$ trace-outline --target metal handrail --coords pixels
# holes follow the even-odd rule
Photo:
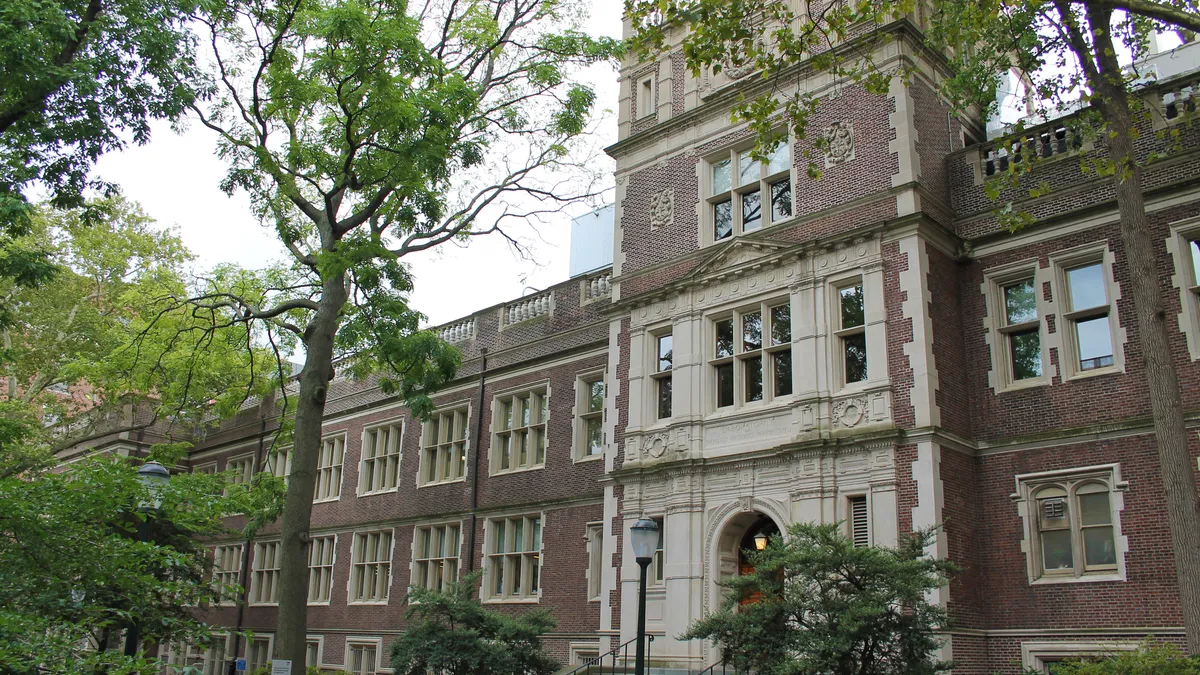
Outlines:
[[[731,665],[728,659],[722,658],[696,675],[745,675],[745,671],[739,671],[736,667]]]
[[[605,658],[610,660],[610,666],[615,672],[619,655],[624,667],[626,667],[630,657],[628,653],[632,644],[636,652],[636,637],[601,655],[585,660],[583,664],[568,672],[564,675],[591,675],[593,667],[598,672],[603,672]],[[646,636],[648,644],[653,642],[654,636],[649,634]]]

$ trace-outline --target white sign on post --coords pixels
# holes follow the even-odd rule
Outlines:
[[[292,675],[292,660],[272,659],[271,675]]]

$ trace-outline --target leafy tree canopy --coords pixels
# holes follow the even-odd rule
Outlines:
[[[449,675],[548,675],[558,669],[559,664],[544,652],[539,636],[553,629],[555,623],[547,610],[507,614],[484,608],[478,598],[476,587],[480,574],[476,573],[449,585],[443,592],[414,587],[408,597],[408,627],[392,645],[390,665],[398,675],[422,675],[433,672]]]
[[[1133,650],[1125,651],[1114,650],[1091,658],[1073,659],[1054,664],[1052,668],[1053,675],[1200,675],[1200,658],[1187,656],[1179,647],[1169,643],[1161,643],[1148,639]]]
[[[936,633],[947,626],[945,610],[928,602],[925,594],[946,584],[953,565],[926,557],[926,546],[933,536],[929,531],[904,538],[897,548],[857,547],[842,533],[838,524],[817,525],[800,523],[790,527],[786,538],[772,537],[764,551],[747,553],[754,571],[722,582],[727,591],[722,608],[692,625],[682,639],[707,639],[723,648],[725,657],[738,671],[777,675],[928,675],[950,671],[950,665],[935,659],[942,642]]]

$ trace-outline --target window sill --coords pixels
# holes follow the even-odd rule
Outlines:
[[[576,463],[583,463],[596,461],[604,459],[604,453],[600,453],[602,454],[581,456],[576,457],[573,461]]]
[[[386,606],[390,603],[387,599],[382,601],[348,601],[346,604],[349,606]]]
[[[368,492],[358,493],[356,496],[360,498],[367,497],[391,494],[398,494],[398,488],[391,488],[391,489]]]
[[[1031,582],[1033,586],[1044,585],[1085,583],[1110,582],[1122,582],[1126,581],[1125,576],[1117,571],[1101,573],[1089,573],[1078,577],[1072,576],[1043,576]]]
[[[418,484],[418,489],[452,484],[457,483],[466,483],[465,475],[464,477],[447,480],[428,482]]]
[[[278,602],[252,602],[247,604],[247,606],[252,607],[278,607]]]
[[[340,494],[338,497],[328,498],[313,501],[313,504],[322,504],[336,502],[340,501]]]
[[[523,599],[519,598],[510,599],[502,598],[491,598],[481,601],[485,604],[536,604],[540,603],[540,598],[527,598]]]
[[[1085,371],[1079,371],[1075,372],[1065,379],[1066,382],[1071,382],[1085,380],[1092,378],[1101,377],[1109,375],[1120,374],[1124,372],[1123,368],[1114,365]]]
[[[313,602],[309,601],[306,606],[313,607],[326,607],[331,606],[331,601]]]
[[[506,475],[526,473],[545,469],[545,464],[525,468],[513,469],[509,469],[491,472],[488,477],[506,476]]]
[[[1026,390],[1051,385],[1050,379],[1043,376],[1038,378],[1030,378],[1003,385],[996,390],[997,395],[1006,393]]]

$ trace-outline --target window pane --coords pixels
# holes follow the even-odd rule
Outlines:
[[[778,143],[769,155],[768,174],[776,174],[791,168],[791,160],[790,143],[785,139]]]
[[[866,341],[864,333],[843,338],[845,353],[845,377],[846,383],[861,382],[867,380],[867,366]]]
[[[712,164],[712,173],[713,195],[731,190],[731,160],[726,159]]]
[[[744,367],[746,385],[745,390],[745,401],[761,401],[763,397],[763,380],[762,359],[761,356],[745,360]]]
[[[841,328],[846,329],[864,325],[864,302],[862,286],[856,285],[843,288],[839,290],[841,310]]]
[[[733,225],[732,218],[732,200],[727,200],[713,204],[714,214],[714,240],[721,240],[728,237],[732,234]]]
[[[723,358],[732,356],[733,352],[733,324],[732,319],[726,319],[715,323],[716,331],[715,358]]]
[[[751,158],[750,150],[739,152],[738,157],[739,179],[738,186],[744,186],[760,180],[761,172],[760,164],[755,160]]]
[[[1111,514],[1108,492],[1099,492],[1097,493],[1082,494],[1078,496],[1079,501],[1081,524],[1085,526],[1092,525],[1102,525],[1111,523]]]
[[[602,454],[602,421],[598,418],[592,418],[587,421],[587,455],[591,456]]]
[[[1046,531],[1042,533],[1043,559],[1044,569],[1049,570],[1069,569],[1073,567],[1073,561],[1071,547],[1071,533],[1068,529]]]
[[[733,406],[734,393],[733,364],[729,363],[717,366],[716,370],[717,386],[717,408]]]
[[[772,222],[778,222],[786,219],[792,216],[793,212],[792,205],[792,191],[790,179],[785,179],[774,183],[770,185],[771,213],[771,218]]]
[[[749,232],[759,230],[762,226],[762,214],[761,193],[757,191],[743,194],[741,197],[742,205],[742,212],[743,232]]]
[[[672,335],[663,335],[658,338],[658,347],[659,363],[658,368],[659,372],[671,370],[673,361],[672,346]]]
[[[772,357],[774,365],[774,374],[775,396],[784,396],[792,394],[792,372],[791,351],[787,350],[774,353]]]
[[[658,415],[659,419],[665,419],[671,417],[672,413],[672,379],[669,377],[665,377],[658,380]]]
[[[605,388],[603,380],[597,380],[588,384],[589,391],[588,408],[589,412],[597,412],[603,409],[605,394]]]
[[[1040,334],[1038,329],[1011,334],[1010,339],[1010,347],[1012,362],[1012,375],[1014,380],[1020,380],[1042,376],[1042,368],[1040,342]]]
[[[742,315],[743,351],[747,352],[760,349],[762,345],[762,323],[760,311]]]
[[[785,304],[771,308],[771,327],[772,345],[779,345],[791,343],[790,309],[790,304]]]
[[[1085,560],[1085,565],[1089,566],[1104,565],[1116,565],[1115,547],[1113,539],[1113,531],[1111,527],[1092,527],[1083,530],[1083,537]]]
[[[1072,310],[1082,310],[1107,304],[1107,299],[1101,265],[1097,264],[1072,269],[1067,272]]]
[[[1013,325],[1037,320],[1036,303],[1033,280],[1029,279],[1003,288],[1006,308],[1006,315],[1007,325]]]
[[[1093,319],[1077,322],[1076,327],[1081,370],[1088,370],[1114,365],[1108,316],[1102,316]]]
[[[1200,241],[1191,241],[1189,244],[1189,248],[1191,255],[1193,270],[1193,275],[1192,284],[1200,284]]]

